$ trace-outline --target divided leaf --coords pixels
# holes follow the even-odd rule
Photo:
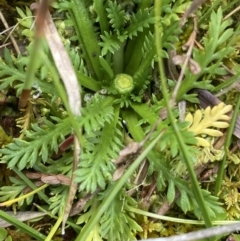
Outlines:
[[[21,92],[26,76],[26,66],[28,65],[28,61],[29,57],[27,56],[23,56],[19,55],[16,59],[6,47],[4,50],[4,55],[2,60],[0,57],[0,89],[7,89],[10,87],[15,89],[18,97]],[[58,96],[58,93],[52,82],[45,81],[47,80],[45,79],[41,79],[41,77],[37,72],[34,78],[35,82],[32,89],[36,89],[48,94],[51,93],[52,96]],[[42,71],[42,69],[45,63],[40,58],[39,65]],[[40,74],[41,76],[41,72],[40,70]]]
[[[91,193],[95,191],[100,186],[103,190],[106,185],[106,180],[110,179],[114,168],[114,166],[111,160],[116,158],[122,147],[122,134],[118,128],[119,108],[115,108],[114,118],[110,123],[106,123],[101,132],[97,131],[91,135],[88,139],[84,149],[81,155],[81,159],[80,166],[76,173],[76,177],[75,181],[80,183],[80,189]]]
[[[126,28],[127,33],[128,31],[129,38],[132,38],[133,36],[137,36],[137,33],[143,31],[143,28],[149,28],[150,24],[154,24],[155,20],[153,11],[149,11],[147,8],[142,11],[143,10],[139,10],[136,14],[133,15],[131,19],[131,23],[129,27]]]
[[[120,48],[120,44],[118,39],[117,39],[115,35],[113,35],[110,31],[109,33],[105,31],[104,33],[105,34],[100,36],[102,40],[103,41],[98,44],[102,47],[101,54],[103,56],[105,56],[108,52],[112,52],[110,53],[114,54],[114,52]]]
[[[66,202],[68,193],[68,188],[65,187],[67,186],[59,186],[53,189],[51,194],[52,196],[49,200],[51,203],[49,207],[50,210],[53,215],[57,214],[61,214],[63,211],[65,207]]]
[[[108,1],[108,8],[106,10],[108,13],[107,17],[109,18],[109,21],[112,27],[117,31],[123,27],[126,21],[126,17],[125,19],[126,14],[124,10],[121,7],[121,5],[118,5],[118,3],[114,1]]]
[[[12,56],[10,51],[6,48],[4,50],[4,62],[1,58],[0,61],[0,78],[1,76],[0,83],[1,83],[0,86],[1,89],[5,89],[9,87],[12,87],[14,82],[24,82],[25,77],[25,73],[23,68],[24,66],[18,63],[15,67],[15,64],[17,60]],[[21,57],[22,56],[17,57],[20,59]]]
[[[32,130],[24,132],[26,136],[27,140],[15,139],[14,138],[13,142],[7,145],[2,149],[0,151],[3,155],[1,162],[3,163],[7,163],[9,168],[12,168],[17,165],[20,171],[25,168],[33,167],[37,161],[41,158],[42,162],[46,162],[49,156],[53,151],[57,154],[59,143],[64,140],[62,139],[66,136],[71,133],[71,124],[70,117],[62,120],[58,118],[51,118],[58,123],[55,124],[47,120],[43,120],[45,125],[40,127],[36,124],[32,124]],[[104,98],[100,96],[95,95],[87,105],[86,107],[82,109],[82,115],[79,119],[79,127],[82,126],[87,133],[98,130],[107,122],[111,122],[113,114],[113,108],[108,104],[111,103],[111,98]]]
[[[168,187],[167,196],[168,203],[170,204],[174,201],[175,195],[175,189],[174,182],[171,180],[169,180],[168,183],[169,183]]]
[[[54,151],[57,152],[59,139],[63,136],[69,134],[71,130],[69,129],[70,123],[70,119],[66,119],[61,122],[55,125],[49,121],[44,121],[48,128],[41,128],[34,124],[32,125],[32,129],[36,132],[30,131],[25,132],[28,141],[23,140],[19,139],[14,139],[14,141],[6,146],[6,147],[0,150],[0,152],[3,156],[1,162],[3,163],[7,163],[9,168],[14,168],[12,167],[17,166],[19,170],[23,170],[26,167],[33,167],[39,158],[42,157],[43,162],[46,162],[50,151]]]
[[[82,116],[79,121],[82,126],[87,133],[98,130],[107,122],[110,123],[114,115],[113,108],[111,105],[112,101],[112,98],[107,97],[107,98],[97,94],[95,94],[87,104],[86,108],[82,108]]]
[[[197,110],[194,115],[190,114],[189,112],[184,120],[189,122],[188,132],[189,131],[193,132],[195,136],[200,135],[207,135],[211,136],[216,137],[222,136],[222,132],[218,130],[214,129],[211,129],[214,127],[223,129],[228,127],[229,126],[228,121],[230,120],[230,116],[226,114],[228,113],[232,110],[232,106],[230,105],[225,105],[224,103],[220,103],[218,106],[214,106],[211,110],[211,107],[207,107],[203,112],[201,110]],[[210,145],[206,140],[201,137],[196,137],[198,141],[197,145],[204,146],[210,146]]]
[[[131,197],[127,196],[126,196],[124,200],[122,198],[120,193],[120,195],[118,194],[113,201],[104,214],[100,221],[100,225],[101,235],[103,237],[107,240],[114,240],[112,241],[121,240],[135,240],[135,234],[137,231],[141,233],[142,229],[139,225],[134,219],[134,216],[125,210],[128,206],[133,206],[133,203],[135,203],[134,207],[135,205],[136,207],[136,202]]]
[[[27,187],[25,182],[19,179],[12,177],[11,178],[10,176],[11,186],[4,186],[0,188],[0,202],[3,202],[14,199],[20,196],[25,194],[24,192],[26,187]],[[26,199],[18,201],[18,207],[21,207],[25,201],[28,205],[29,204],[32,202],[33,198],[33,196],[30,196],[26,198]]]
[[[180,190],[181,194],[179,199],[177,200],[177,204],[180,206],[184,213],[185,213],[191,210],[192,208],[191,204],[190,203],[190,198],[184,190]]]
[[[222,69],[223,59],[228,58],[233,54],[234,48],[229,45],[234,34],[233,29],[229,28],[231,22],[229,19],[223,20],[223,16],[221,6],[216,12],[212,11],[210,20],[209,25],[209,30],[206,35],[202,38],[203,44],[203,49],[197,48],[193,48],[193,57],[194,61],[198,63],[202,71],[194,76],[189,70],[185,70],[185,76],[184,81],[179,90],[177,100],[184,99],[188,99],[189,101],[197,103],[194,99],[187,98],[186,93],[190,90],[196,88],[207,89],[209,90],[213,88],[213,85],[211,85],[212,80],[211,78],[215,75],[221,75],[227,72]],[[204,75],[207,75],[206,78],[200,78]]]

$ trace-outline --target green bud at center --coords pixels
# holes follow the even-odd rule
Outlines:
[[[119,74],[119,76],[118,74],[114,80],[114,83],[115,87],[119,93],[123,94],[128,93],[130,93],[133,89],[134,88],[133,79],[130,75],[124,74]]]

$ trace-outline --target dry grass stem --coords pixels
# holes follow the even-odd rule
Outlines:
[[[14,47],[18,55],[19,54],[21,53],[21,52],[15,39],[11,33],[13,32],[10,32],[9,36]],[[0,18],[3,24],[6,29],[7,30],[9,30],[10,29],[7,22],[6,21],[1,11],[0,12]]]

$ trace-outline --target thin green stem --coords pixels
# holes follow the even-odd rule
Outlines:
[[[56,220],[58,219],[58,217],[45,210],[45,209],[40,206],[36,204],[33,205],[35,206],[41,211],[45,213],[47,213],[45,214]],[[65,222],[68,224],[77,231],[80,231],[81,229],[78,225],[70,221]]]
[[[46,238],[45,241],[51,241],[52,239],[52,238],[58,229],[61,224],[61,223],[63,219],[63,215],[65,214],[63,214],[60,216],[59,217],[57,221],[53,227],[51,228],[50,232]]]
[[[114,52],[113,57],[113,70],[115,75],[122,73],[123,73],[124,57],[124,49],[126,42],[121,42],[120,44],[120,48]]]
[[[107,33],[109,30],[109,26],[107,16],[106,10],[106,6],[104,5],[104,1],[102,0],[94,0],[95,11],[97,12],[99,20],[101,32],[101,34],[104,34],[105,30]]]
[[[32,87],[34,80],[35,73],[39,63],[39,53],[41,50],[42,42],[41,44],[42,39],[36,37],[34,41],[32,46],[30,55],[27,69],[26,73],[26,77],[23,85],[23,89],[20,97],[18,107],[19,109],[24,108],[25,108],[28,101],[30,95],[30,91]]]
[[[218,195],[220,189],[222,184],[224,173],[225,168],[227,159],[227,155],[229,151],[229,147],[231,143],[232,134],[234,130],[236,121],[238,116],[240,105],[240,97],[238,97],[238,101],[235,108],[231,121],[228,131],[225,144],[224,146],[225,154],[223,159],[220,165],[216,181],[215,186],[215,190],[214,194],[217,195]]]
[[[35,184],[28,179],[30,178],[28,178],[21,172],[15,167],[14,166],[13,170],[28,186],[33,190],[37,189],[38,188],[34,185]],[[46,203],[50,205],[50,203],[49,198],[45,195],[43,191],[40,191],[36,194],[40,195],[38,196],[43,199]]]
[[[133,163],[129,168],[117,182],[110,185],[108,189],[106,191],[106,196],[102,202],[97,209],[94,216],[92,216],[82,230],[82,231],[78,236],[75,241],[85,241],[90,233],[101,217],[102,215],[109,206],[113,200],[114,198],[130,177],[147,155],[153,148],[157,143],[162,136],[163,132],[161,132],[147,147],[141,154]]]
[[[235,5],[237,5],[238,7],[239,3],[239,0],[234,0],[236,1],[228,1],[228,2],[223,8],[223,12],[227,11],[228,12],[234,10],[236,7],[236,6],[235,7],[234,9],[234,5]]]
[[[31,51],[29,58],[29,61],[26,73],[26,78],[23,85],[23,89],[31,89],[34,81],[34,77],[39,63],[39,51],[41,51],[42,41],[42,39],[38,38],[37,37],[34,41],[30,51]]]
[[[179,223],[181,223],[185,225],[187,224],[196,225],[204,225],[205,223],[204,221],[196,220],[184,219],[172,217],[161,215],[145,211],[144,211],[140,209],[134,208],[129,206],[125,209],[127,210],[134,213],[149,217],[156,219],[172,222]],[[239,221],[232,221],[226,220],[228,221],[222,220],[224,221],[213,221],[212,224],[215,225],[225,225],[230,224],[239,223]]]
[[[18,197],[14,199],[9,200],[2,203],[0,203],[0,206],[8,206],[12,205],[12,204],[23,200],[26,199],[31,196],[37,193],[43,189],[44,189],[49,186],[47,185],[49,184],[45,184],[41,186],[36,189],[35,189],[28,193]]]
[[[49,69],[49,70],[51,73],[54,83],[54,84],[65,107],[69,116],[72,126],[81,144],[82,143],[84,142],[82,137],[78,123],[72,112],[70,107],[68,101],[64,88],[60,82],[57,72],[55,68],[51,63],[48,58],[44,55],[42,55],[42,57]]]
[[[37,13],[35,25],[36,25],[35,36],[35,37],[31,50],[30,58],[29,59],[27,71],[26,78],[23,85],[23,89],[19,100],[18,107],[19,109],[24,108],[25,108],[28,101],[30,95],[30,91],[34,80],[34,76],[38,65],[39,52],[41,51],[42,45],[42,39],[44,30],[44,19],[45,19],[49,3],[48,1],[41,1],[39,5]]]
[[[80,30],[78,29],[77,20],[76,21],[75,16],[72,10],[69,11],[70,19],[73,19],[73,25],[76,32],[77,38],[79,45],[81,45],[81,51],[83,52],[84,58],[84,60],[86,63],[87,68],[88,66],[89,72],[91,75],[95,75],[94,72],[91,61],[87,53],[87,51],[85,47],[82,43],[83,43],[82,37],[80,33]]]
[[[109,63],[105,58],[100,56],[99,59],[100,63],[102,67],[105,72],[104,79],[105,77],[108,81],[112,81],[114,78],[114,73]]]
[[[31,227],[13,217],[5,212],[1,210],[0,211],[0,218],[8,222],[25,233],[30,235],[31,237],[37,239],[35,240],[44,241],[46,240],[46,236],[45,236]]]
[[[237,73],[225,81],[221,83],[212,90],[213,92],[217,92],[222,90],[223,89],[230,87],[231,85],[238,84],[240,82],[239,78],[240,74],[240,70],[236,72]]]
[[[191,179],[193,192],[196,199],[202,212],[204,221],[207,227],[211,227],[212,225],[211,220],[204,201],[203,196],[200,189],[197,178],[195,174],[194,169],[192,165],[192,161],[190,160],[188,151],[185,144],[180,132],[179,131],[177,126],[170,106],[169,99],[167,91],[167,85],[166,78],[164,73],[164,69],[163,62],[161,56],[162,45],[161,38],[160,25],[161,25],[160,21],[161,11],[162,10],[161,5],[162,1],[160,0],[155,0],[155,15],[156,19],[155,28],[155,33],[157,52],[157,56],[160,74],[162,91],[167,110],[169,118],[170,121],[175,134],[179,144],[180,149],[184,157],[186,165],[188,169],[189,175]]]

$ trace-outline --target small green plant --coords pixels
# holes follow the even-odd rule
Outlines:
[[[78,185],[72,206],[70,226],[78,225],[81,229],[74,240],[136,240],[138,234],[146,239],[152,231],[160,237],[167,231],[159,224],[141,217],[130,210],[139,209],[155,212],[166,202],[175,207],[169,214],[178,217],[189,217],[204,220],[206,226],[212,226],[212,222],[226,216],[228,211],[213,192],[213,188],[200,183],[194,170],[204,163],[208,169],[206,162],[198,160],[199,151],[203,153],[209,148],[213,148],[213,141],[223,134],[224,129],[229,127],[231,106],[222,103],[215,107],[202,110],[196,108],[192,103],[199,103],[195,89],[215,90],[222,85],[218,80],[227,76],[226,59],[230,58],[237,64],[238,59],[232,59],[238,48],[233,44],[236,38],[235,30],[230,19],[224,19],[220,3],[206,18],[207,30],[200,26],[198,38],[192,52],[191,63],[198,63],[199,71],[194,75],[190,65],[185,69],[184,76],[176,97],[177,101],[187,100],[191,105],[184,121],[180,121],[178,109],[174,106],[170,110],[170,100],[166,102],[174,91],[176,81],[170,77],[172,73],[166,73],[168,86],[164,86],[165,77],[163,69],[156,67],[162,62],[161,57],[169,66],[170,51],[175,50],[182,60],[186,58],[181,47],[188,41],[190,24],[180,28],[181,16],[192,1],[186,0],[164,0],[161,7],[152,1],[111,1],[95,0],[91,1],[59,0],[53,3],[58,31],[69,55],[81,88],[82,103],[81,115],[74,118],[81,133],[80,143],[81,147],[80,161],[77,169],[73,174],[72,169],[74,149],[72,136],[74,132],[72,117],[64,101],[66,94],[59,91],[60,78],[47,45],[47,41],[43,41],[36,66],[38,70],[35,74],[27,107],[19,110],[16,119],[21,135],[13,137],[6,134],[4,130],[0,131],[1,141],[1,162],[14,170],[18,177],[10,177],[11,185],[0,187],[0,202],[7,201],[24,195],[28,187],[34,188],[39,183],[32,178],[19,174],[27,171],[56,176],[60,174],[69,179],[75,174],[74,182]],[[25,10],[18,8],[18,30],[29,40],[25,55],[16,56],[6,47],[0,62],[0,88],[7,93],[14,93],[17,97],[21,95],[29,68],[29,55],[33,50],[34,33],[32,27],[34,16],[27,6]],[[51,239],[55,229],[59,228],[69,194],[67,185],[50,183],[45,193],[40,190],[38,194],[39,198],[32,196],[18,202],[18,209],[32,204],[35,198],[41,207],[47,205],[48,212],[59,217],[55,225],[50,231],[46,240]],[[220,196],[223,200],[228,201],[224,184]],[[146,160],[141,170],[138,166]],[[158,48],[158,36],[162,47]],[[142,223],[146,224],[149,228],[143,228]],[[154,193],[150,191],[155,184]],[[178,233],[175,229],[170,235]],[[133,142],[137,145],[130,149]],[[161,15],[155,13],[161,9]],[[39,232],[39,241],[43,239]],[[196,15],[202,14],[200,9]],[[226,86],[231,84],[229,80]],[[118,178],[114,178],[117,172]],[[202,11],[206,8],[204,4]]]

